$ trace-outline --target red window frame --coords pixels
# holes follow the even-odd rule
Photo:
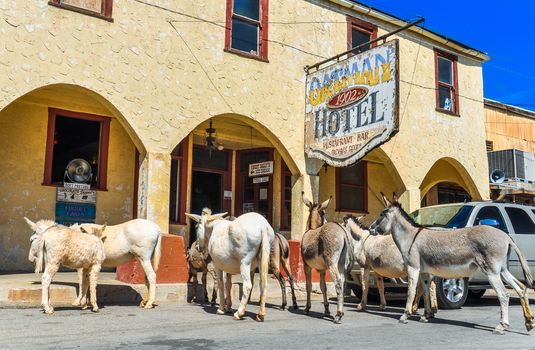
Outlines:
[[[291,210],[290,213],[290,221],[287,225],[283,220],[288,214],[285,204],[285,202],[291,202],[292,198],[286,198],[286,177],[288,176],[292,177],[292,173],[284,162],[282,162],[281,171],[281,212],[280,229],[286,230],[291,228]],[[290,188],[291,191],[291,185]]]
[[[58,115],[65,117],[85,120],[96,121],[101,123],[99,142],[98,178],[97,183],[96,190],[107,191],[107,175],[110,126],[111,118],[109,117],[102,116],[53,108],[49,108],[47,138],[45,156],[44,178],[42,185],[58,187],[62,185],[58,184],[52,183],[53,152],[54,148],[54,136],[56,116]]]
[[[188,193],[187,192],[187,183],[189,174],[188,170],[189,148],[189,140],[190,139],[186,138],[181,141],[178,147],[178,155],[171,155],[172,160],[180,160],[180,166],[178,170],[179,174],[179,189],[178,187],[179,195],[178,207],[179,215],[179,221],[177,222],[171,219],[171,215],[169,221],[171,224],[175,224],[186,225],[187,223],[186,214],[185,216]]]
[[[336,168],[336,211],[350,212],[355,213],[368,213],[368,190],[367,192],[368,184],[368,180],[367,161],[361,161],[362,165],[363,177],[363,185],[345,184],[341,184],[341,179],[340,172],[343,171],[343,168]],[[341,190],[342,185],[346,187],[350,187],[354,188],[363,189],[364,197],[364,208],[360,209],[350,208],[346,208],[342,207],[340,199],[342,191]]]
[[[232,19],[234,16],[233,10],[234,0],[227,0],[226,17],[225,44],[225,51],[237,54],[244,57],[257,59],[268,62],[268,18],[269,0],[259,0],[260,16],[259,15],[260,22],[252,21],[259,25],[258,51],[256,55],[236,49],[231,47],[232,35]]]
[[[436,49],[434,51],[435,66],[436,98],[436,110],[445,113],[457,116],[459,116],[459,103],[458,80],[458,72],[457,65],[458,57],[449,53]],[[450,60],[452,63],[452,81],[453,85],[445,83],[439,81],[439,66],[438,61],[440,57]],[[449,88],[452,99],[452,110],[447,110],[440,107],[439,90],[440,86]]]
[[[91,16],[103,19],[108,21],[113,22],[112,16],[113,0],[102,0],[102,6],[100,12],[96,12],[83,8],[63,3],[61,0],[49,0],[48,4],[52,6],[72,11]]]
[[[352,37],[352,30],[354,29],[364,33],[370,35],[370,40],[376,39],[378,34],[378,26],[372,24],[349,16],[347,18],[347,44],[348,50],[353,48]],[[375,47],[378,43],[372,43],[371,47]]]

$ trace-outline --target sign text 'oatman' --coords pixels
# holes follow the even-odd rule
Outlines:
[[[352,57],[321,69],[306,76],[305,151],[309,157],[321,159],[331,166],[341,167],[350,165],[361,159],[371,150],[390,139],[398,130],[398,40],[393,40]]]

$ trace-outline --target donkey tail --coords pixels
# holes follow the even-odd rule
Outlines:
[[[530,269],[524,256],[514,241],[510,238],[510,245],[515,251],[519,258],[520,263],[522,268],[526,283],[529,288],[533,288],[533,278]]]
[[[153,268],[155,272],[157,271],[159,266],[161,255],[161,248],[162,234],[158,227],[158,237],[157,242],[154,248],[153,255]]]
[[[269,261],[271,250],[271,244],[269,235],[270,231],[274,237],[274,233],[271,227],[267,226],[262,230],[261,256],[261,283],[263,288],[266,288],[267,284],[267,280]]]
[[[276,238],[278,241],[281,257],[281,258],[288,259],[289,255],[289,246],[288,242],[284,236],[283,236],[279,233],[275,233]]]
[[[46,252],[45,239],[46,238],[42,237],[38,247],[36,263],[35,272],[37,274],[41,272],[46,264]]]

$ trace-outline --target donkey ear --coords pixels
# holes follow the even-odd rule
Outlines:
[[[393,192],[393,202],[398,202],[398,198],[396,192]]]
[[[330,196],[330,198],[323,202],[320,206],[318,210],[325,210],[328,206],[332,198],[332,196]]]
[[[26,217],[24,217],[24,219],[28,225],[32,230],[32,231],[36,232],[37,230],[37,225]]]
[[[314,205],[310,202],[311,201],[307,199],[304,194],[304,191],[302,191],[302,199],[305,205],[309,208],[310,208]]]
[[[185,215],[196,222],[200,222],[201,218],[199,215],[193,214],[185,213]]]
[[[82,233],[89,233],[84,227],[80,226],[79,229]]]
[[[220,213],[212,215],[209,217],[208,222],[214,221],[220,219],[221,219],[229,213],[227,212],[223,212],[225,213]]]
[[[392,203],[387,199],[383,192],[381,192],[381,196],[383,201],[383,203],[386,208],[390,207]]]

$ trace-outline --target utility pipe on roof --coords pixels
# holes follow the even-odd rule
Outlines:
[[[475,50],[466,48],[438,35],[419,27],[413,28],[408,29],[409,30],[420,34],[427,38],[444,45],[454,50],[462,53],[474,59],[484,62],[490,60],[490,56],[482,52]],[[406,22],[376,11],[368,7],[356,3],[350,2],[347,0],[327,0],[329,1],[343,7],[360,13],[365,14],[398,27],[407,24]]]

